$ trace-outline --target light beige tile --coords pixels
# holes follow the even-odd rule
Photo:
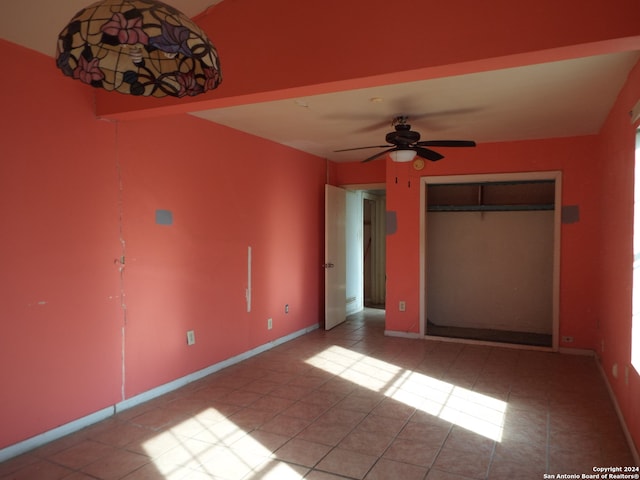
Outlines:
[[[524,462],[501,460],[494,460],[491,465],[488,477],[488,480],[511,480],[515,478],[520,478],[543,479],[545,473],[551,473],[547,471],[545,462],[540,462],[536,463],[532,462]]]
[[[339,448],[350,450],[361,453],[378,456],[382,455],[394,439],[393,435],[387,435],[378,433],[374,434],[363,430],[354,430],[345,437],[338,445]]]
[[[405,463],[408,463],[420,466],[429,467],[432,465],[437,455],[440,451],[442,445],[429,443],[424,441],[396,438],[385,452],[383,457]]]
[[[490,455],[494,448],[495,444],[495,440],[469,430],[459,426],[454,426],[447,437],[444,444],[445,448],[457,450],[461,452],[475,452]]]
[[[325,471],[353,478],[362,479],[368,472],[377,460],[376,456],[362,454],[344,449],[335,448],[317,465],[316,469]]]
[[[109,454],[86,466],[82,470],[87,473],[105,480],[114,480],[119,479],[150,462],[150,458],[145,456],[124,450],[115,450]]]
[[[79,469],[95,461],[108,455],[117,449],[91,440],[87,440],[49,457],[50,460],[64,466],[75,469]]]
[[[337,424],[331,424],[313,423],[299,434],[295,437],[298,438],[326,445],[333,446],[337,445],[343,438],[347,436],[352,429],[351,427]]]
[[[408,422],[397,436],[400,438],[419,441],[432,445],[437,446],[442,445],[450,434],[451,429],[448,425],[428,423],[418,422]]]
[[[300,418],[296,418],[285,414],[281,414],[272,418],[259,427],[260,430],[268,431],[274,433],[290,437],[294,437],[310,424],[311,421]]]
[[[267,460],[265,463],[261,464],[253,469],[252,473],[248,477],[263,480],[299,480],[306,478],[306,474],[309,472],[309,468],[304,467],[300,465],[295,465],[275,460]]]
[[[378,461],[367,475],[366,474],[365,480],[386,480],[391,479],[414,480],[423,480],[428,471],[427,468],[395,461],[383,458]]]
[[[38,460],[23,467],[3,478],[14,480],[33,480],[37,479],[58,480],[63,478],[72,473],[73,470],[64,467],[44,460]]]
[[[289,437],[265,431],[258,430],[254,430],[231,445],[232,451],[246,451],[261,455],[268,456],[273,452],[277,450],[289,440]]]
[[[450,473],[472,478],[483,479],[486,477],[491,457],[491,453],[480,453],[468,451],[463,451],[452,448],[443,447],[433,464],[433,468]]]
[[[345,477],[332,474],[320,471],[314,470],[305,476],[305,480],[345,480]]]
[[[289,417],[293,417],[310,421],[314,420],[327,411],[329,407],[318,404],[310,403],[306,402],[297,402],[285,409],[282,413]]]
[[[313,467],[330,451],[332,447],[314,442],[310,442],[299,438],[294,438],[280,448],[275,453],[275,457],[284,461],[304,466]]]

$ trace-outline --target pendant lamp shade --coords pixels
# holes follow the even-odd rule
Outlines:
[[[194,96],[216,88],[222,80],[217,51],[204,32],[186,16],[174,8],[156,0],[101,0],[77,13],[59,35],[57,44],[56,63],[64,74],[97,88],[140,96],[173,97]]]

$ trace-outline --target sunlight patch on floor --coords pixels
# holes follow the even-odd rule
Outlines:
[[[308,364],[335,374],[360,386],[382,393],[387,397],[491,439],[497,441],[501,441],[507,403],[489,396],[416,372],[337,346],[332,346],[307,360]]]
[[[279,479],[302,478],[300,468],[273,459],[273,445],[258,432],[245,430],[222,412],[208,408],[160,432],[143,443],[144,451],[150,456],[157,471],[167,480],[188,478],[196,480],[200,478],[275,478]],[[501,440],[507,404],[489,396],[338,346],[332,346],[305,361],[310,365],[335,375],[344,380],[373,391],[382,393],[385,397],[439,418],[496,441]]]
[[[181,479],[242,478],[253,478],[276,479],[301,478],[295,467],[270,459],[272,450],[263,443],[213,408],[209,408],[184,421],[159,433],[143,443],[144,450],[153,459],[153,463],[158,472],[167,480]]]

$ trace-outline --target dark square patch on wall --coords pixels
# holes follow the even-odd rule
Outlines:
[[[388,235],[392,235],[396,233],[397,231],[397,215],[395,211],[386,211],[386,234]]]
[[[562,224],[570,224],[579,222],[579,205],[568,205],[562,207],[561,214]]]
[[[156,210],[155,215],[155,220],[156,224],[163,225],[172,225],[173,223],[173,216],[171,211],[167,210]]]

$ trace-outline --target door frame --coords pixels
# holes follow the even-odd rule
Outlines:
[[[357,191],[380,190],[385,190],[385,198],[386,194],[387,187],[386,183],[378,182],[380,183],[354,184],[344,184],[338,185],[339,187],[349,191]],[[386,260],[384,270],[381,274],[385,275],[386,269]],[[386,245],[386,235],[384,235],[383,240]],[[364,208],[363,203],[360,208]],[[363,305],[364,303],[364,293],[363,295]],[[361,272],[362,276],[365,272]],[[365,279],[362,279],[363,284]],[[385,296],[386,298],[386,291]],[[364,197],[363,200],[364,203]]]
[[[433,176],[422,177],[420,183],[419,243],[420,247],[419,256],[420,260],[419,283],[420,293],[419,298],[420,336],[426,336],[426,326],[427,300],[426,284],[427,268],[426,264],[427,244],[427,224],[426,220],[427,214],[426,206],[427,197],[426,193],[428,184],[465,183],[510,181],[549,180],[555,181],[554,214],[554,222],[552,290],[552,351],[559,351],[559,323],[560,259],[562,199],[562,171],[542,171],[537,172],[501,173],[461,175]],[[529,347],[548,350],[548,347]]]

